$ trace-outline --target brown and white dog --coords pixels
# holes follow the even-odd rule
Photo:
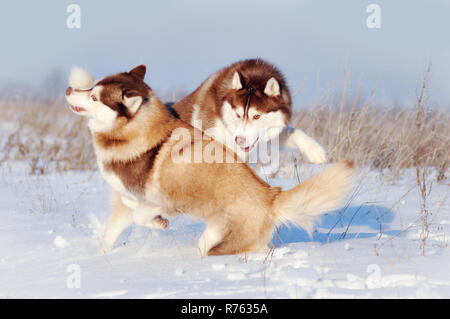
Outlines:
[[[324,163],[326,159],[326,154],[323,148],[313,139],[300,130],[287,126],[292,114],[291,97],[283,76],[279,70],[272,65],[260,59],[251,59],[238,62],[220,70],[211,76],[205,81],[192,93],[172,106],[183,120],[204,131],[236,152],[243,161],[254,163],[258,160],[257,146],[278,138],[275,151],[291,149],[300,149],[312,163]],[[279,167],[278,161],[279,157],[271,153],[270,163],[265,163],[265,169],[261,173],[268,175],[275,173]],[[252,160],[248,160],[251,154]]]
[[[104,237],[104,249],[111,249],[119,234],[133,222],[146,226],[164,228],[169,224],[165,218],[178,214],[188,214],[193,217],[203,219],[207,226],[199,241],[200,254],[205,255],[235,254],[267,248],[276,224],[292,223],[311,231],[314,219],[323,213],[337,209],[352,189],[354,172],[353,163],[343,162],[332,165],[320,174],[287,191],[269,185],[261,179],[244,163],[217,161],[194,161],[195,155],[187,152],[200,146],[202,151],[213,148],[223,151],[224,156],[237,156],[222,144],[210,139],[208,144],[198,142],[208,136],[174,116],[154,94],[144,80],[146,69],[142,64],[130,71],[106,77],[95,83],[90,75],[80,70],[73,71],[70,80],[71,86],[66,91],[66,98],[75,114],[87,116],[99,168],[112,190],[112,215]],[[174,148],[179,153],[187,153],[188,161],[174,160]],[[181,130],[190,138],[183,141],[180,149],[179,134]]]

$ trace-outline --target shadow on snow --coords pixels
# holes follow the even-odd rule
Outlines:
[[[277,242],[278,247],[285,244],[299,242],[317,242],[322,243],[333,242],[347,239],[358,238],[366,238],[378,236],[382,233],[390,235],[398,234],[401,231],[395,230],[390,230],[388,223],[394,218],[394,213],[385,207],[373,205],[363,205],[350,207],[331,213],[322,216],[321,220],[313,234],[312,239],[304,229],[293,227],[282,226]],[[365,226],[366,232],[354,231],[355,226]],[[276,231],[271,242],[274,243],[278,233]]]

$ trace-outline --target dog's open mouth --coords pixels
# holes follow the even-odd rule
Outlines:
[[[71,109],[75,112],[79,112],[86,111],[84,108],[71,105]]]
[[[242,150],[245,152],[249,152],[254,148],[257,143],[259,139],[259,136],[254,143],[252,145],[244,147],[239,146],[241,149]]]

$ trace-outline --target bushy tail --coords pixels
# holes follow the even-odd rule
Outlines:
[[[73,67],[70,74],[69,79],[69,85],[74,88],[83,89],[91,88],[95,83],[94,78],[88,72],[81,68],[77,67]]]
[[[311,234],[314,224],[315,219],[322,214],[339,208],[349,194],[353,187],[355,172],[353,163],[349,161],[344,161],[332,165],[321,173],[309,179],[290,190],[279,193],[273,203],[273,211],[279,222],[285,224],[292,223],[305,229]]]

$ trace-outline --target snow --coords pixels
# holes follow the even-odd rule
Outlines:
[[[53,242],[54,245],[59,248],[65,248],[69,245],[68,243],[62,236],[58,235],[59,236],[56,236]]]
[[[122,234],[114,250],[107,254],[101,252],[99,242],[109,215],[108,188],[98,172],[73,172],[35,176],[28,175],[29,170],[20,163],[9,163],[0,167],[0,297],[29,298],[298,298],[450,298],[450,252],[448,238],[450,227],[450,212],[448,200],[448,181],[440,185],[434,183],[428,201],[431,214],[430,235],[426,243],[425,256],[421,256],[420,241],[419,194],[415,186],[414,170],[408,171],[394,184],[387,183],[378,172],[366,172],[346,208],[323,217],[311,239],[302,229],[283,227],[276,241],[277,247],[269,253],[255,253],[235,256],[199,257],[196,244],[205,226],[203,222],[183,216],[172,219],[167,230],[152,230],[135,225]],[[273,185],[291,187],[297,183],[297,178],[268,180]]]

